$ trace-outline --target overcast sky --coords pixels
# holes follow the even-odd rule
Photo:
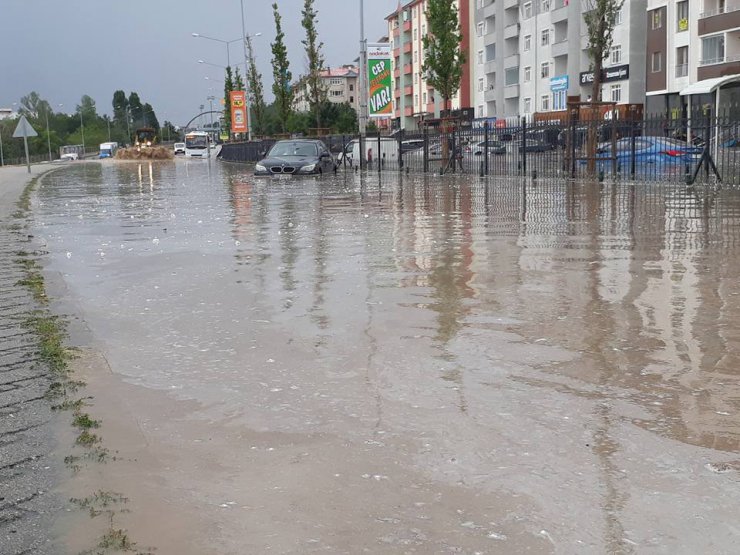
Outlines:
[[[206,96],[222,97],[223,69],[196,63],[199,59],[226,66],[226,45],[190,35],[195,32],[224,40],[238,39],[241,35],[240,0],[44,0],[0,0],[0,107],[9,107],[33,89],[51,103],[55,111],[73,112],[83,93],[95,98],[99,114],[110,113],[113,92],[118,89],[138,92],[143,101],[152,104],[161,123],[167,119],[180,126],[197,114],[200,103],[207,105]],[[359,0],[315,0],[318,13],[318,28],[327,64],[334,66],[353,62],[359,52]],[[275,34],[270,0],[243,0],[247,33],[264,33],[254,40],[255,53],[266,91],[272,87],[272,77],[270,44]],[[303,0],[278,0],[294,78],[306,70],[302,44],[303,30],[300,23]],[[385,17],[397,7],[399,0],[365,0],[365,26],[367,38],[371,42],[386,34]],[[237,42],[230,46],[232,64],[243,59],[242,49]]]

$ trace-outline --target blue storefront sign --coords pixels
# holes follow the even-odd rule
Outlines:
[[[550,78],[550,88],[551,92],[568,91],[569,81],[568,75],[563,75]]]

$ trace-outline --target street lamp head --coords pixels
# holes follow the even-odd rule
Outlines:
[[[262,36],[262,32],[258,32],[253,35],[253,36],[258,37]]]
[[[203,60],[197,60],[197,63],[201,64],[205,64],[205,61]]]
[[[191,36],[195,37],[199,37],[201,35],[198,33],[191,33]]]

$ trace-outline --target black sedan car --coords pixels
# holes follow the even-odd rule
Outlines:
[[[270,150],[264,159],[260,160],[255,167],[255,175],[259,176],[282,175],[317,175],[335,171],[336,165],[333,157],[323,142],[319,140],[307,139],[279,140]]]

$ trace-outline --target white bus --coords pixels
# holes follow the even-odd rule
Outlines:
[[[186,134],[185,139],[185,157],[196,157],[205,158],[211,156],[211,146],[209,134],[202,131],[193,131]]]

